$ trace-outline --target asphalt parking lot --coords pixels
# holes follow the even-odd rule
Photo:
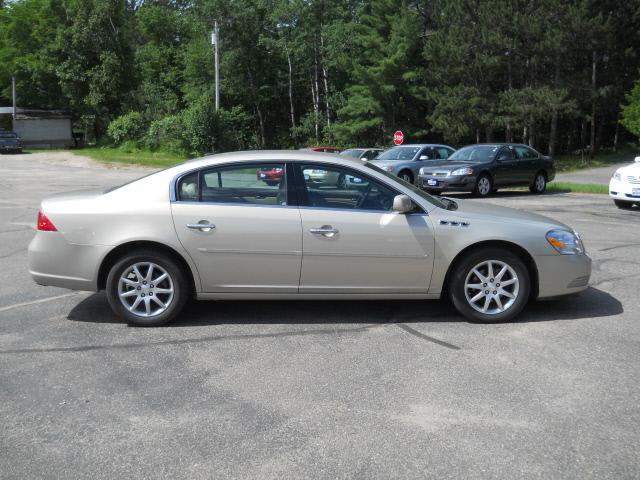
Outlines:
[[[178,323],[159,329],[130,328],[111,314],[103,294],[79,293],[33,284],[26,270],[26,253],[40,199],[55,192],[121,183],[144,174],[145,170],[105,168],[88,162],[41,154],[0,156],[0,478],[6,478],[352,478],[639,478],[640,472],[640,303],[638,297],[640,254],[640,210],[619,211],[606,196],[570,194],[531,196],[522,192],[501,193],[487,201],[552,216],[579,230],[595,265],[590,289],[579,295],[558,301],[532,303],[516,323],[483,325],[465,322],[446,302],[192,302]]]

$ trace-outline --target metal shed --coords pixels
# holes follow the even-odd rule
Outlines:
[[[24,147],[33,148],[49,148],[58,147],[67,148],[75,145],[72,133],[72,126],[71,117],[68,112],[61,110],[48,110],[17,108],[13,124],[14,131],[21,137],[21,141]],[[13,114],[13,107],[0,107],[0,114]]]

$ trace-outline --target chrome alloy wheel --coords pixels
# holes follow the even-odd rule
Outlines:
[[[536,191],[540,192],[544,189],[546,181],[545,180],[544,175],[540,174],[536,176],[535,183],[535,187]]]
[[[142,262],[131,265],[124,270],[118,282],[118,296],[123,306],[134,315],[142,317],[153,317],[163,312],[170,306],[174,296],[174,288],[173,281],[165,269],[152,262]]]
[[[491,189],[491,184],[488,178],[484,177],[481,177],[478,181],[478,183],[477,188],[479,193],[483,196],[487,195],[490,193]]]
[[[476,265],[467,275],[464,286],[466,300],[473,309],[484,314],[499,314],[509,309],[517,299],[520,285],[518,277],[514,269],[504,262],[496,260],[487,260]]]

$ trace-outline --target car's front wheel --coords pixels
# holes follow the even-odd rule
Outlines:
[[[398,177],[407,182],[413,184],[413,180],[414,180],[412,172],[408,170],[402,170],[398,175]]]
[[[188,299],[189,289],[184,273],[172,258],[166,255],[144,250],[140,250],[131,253],[120,259],[111,269],[107,277],[106,288],[107,297],[110,305],[114,312],[129,323],[140,326],[156,326],[165,324],[173,320],[180,312]]]
[[[498,248],[484,248],[462,259],[454,268],[450,276],[449,289],[451,299],[456,309],[469,320],[480,322],[504,322],[512,319],[519,314],[526,304],[530,293],[530,277],[524,262],[516,255],[510,251]]]
[[[614,200],[614,203],[618,208],[623,209],[628,209],[633,207],[633,203],[619,200]]]
[[[478,177],[473,193],[477,196],[481,197],[485,197],[489,196],[492,192],[494,187],[492,180],[490,176],[486,174],[482,174],[482,175]]]

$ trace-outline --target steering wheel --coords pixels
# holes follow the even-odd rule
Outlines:
[[[371,182],[369,182],[365,189],[363,193],[361,193],[361,197],[358,201],[355,208],[357,209],[361,208],[364,204],[371,190],[372,186]]]

